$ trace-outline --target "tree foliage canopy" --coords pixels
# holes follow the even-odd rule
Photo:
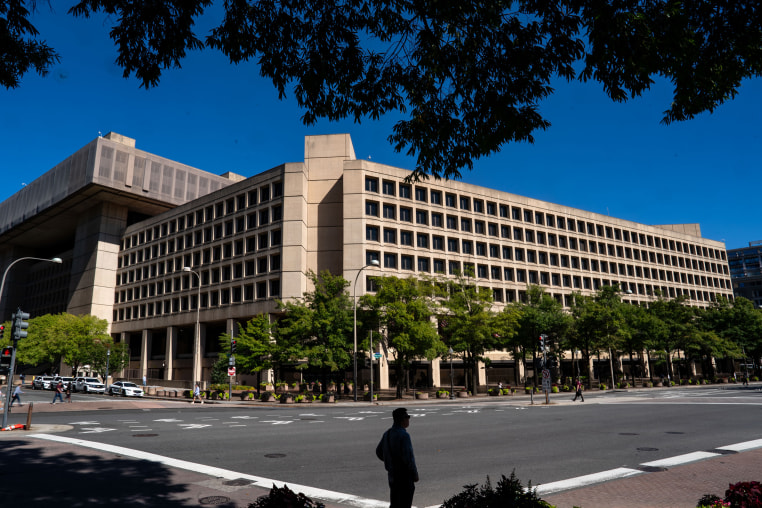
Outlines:
[[[242,0],[224,2],[224,18],[205,37],[193,31],[196,21],[218,3],[211,0],[167,0],[159,2],[135,2],[131,0],[81,0],[68,13],[85,18],[102,11],[114,22],[110,34],[117,48],[117,63],[128,77],[134,74],[144,88],[158,85],[163,69],[180,67],[187,51],[210,48],[221,51],[234,65],[254,61],[263,76],[270,79],[282,99],[290,92],[304,110],[303,123],[351,118],[358,122],[394,111],[404,114],[388,138],[395,148],[418,158],[414,178],[436,177],[457,178],[479,158],[499,151],[504,144],[517,141],[533,142],[533,133],[551,126],[539,111],[542,101],[553,93],[552,83],[560,79],[598,82],[613,101],[623,101],[646,92],[659,76],[672,83],[674,97],[664,113],[663,123],[685,120],[714,109],[736,95],[743,79],[762,74],[762,10],[753,2],[718,0],[562,0],[554,2],[531,0],[507,0],[418,2],[406,0]],[[43,76],[60,57],[30,23],[25,0],[0,0],[0,84],[8,88],[19,86],[22,77],[32,69]]]

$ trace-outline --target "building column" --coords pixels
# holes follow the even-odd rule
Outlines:
[[[174,360],[176,355],[178,332],[177,327],[171,326],[166,328],[165,364],[165,372],[164,376],[165,380],[173,380],[174,366]]]
[[[486,366],[483,362],[479,361],[477,364],[478,386],[475,388],[473,396],[477,394],[480,388],[484,388],[486,392],[487,381],[486,370]]]
[[[148,362],[150,358],[150,330],[144,329],[141,334],[141,355],[139,371],[139,377],[147,376]]]
[[[438,357],[431,361],[431,378],[432,386],[438,388],[441,386],[441,359]]]

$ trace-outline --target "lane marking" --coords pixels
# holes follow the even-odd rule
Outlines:
[[[743,451],[751,450],[753,449],[762,448],[762,438],[757,440],[749,441],[725,446],[716,448],[722,450],[729,450],[738,452]]]
[[[254,486],[270,490],[276,486],[280,488],[286,485],[293,491],[322,501],[360,508],[388,508],[390,502],[364,498],[358,496],[307,486],[279,481],[257,476],[245,474],[212,466],[167,457],[152,453],[123,447],[62,436],[46,434],[32,434],[27,437],[69,444],[148,461],[159,463],[169,467],[190,471],[227,480],[246,479],[251,481]]]

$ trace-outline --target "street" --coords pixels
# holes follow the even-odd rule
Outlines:
[[[758,425],[762,396],[757,387],[714,386],[586,394],[586,402],[571,403],[569,394],[552,394],[552,405],[528,405],[526,398],[491,398],[468,404],[459,401],[418,404],[408,400],[411,434],[421,477],[415,497],[416,506],[434,506],[462,490],[462,485],[484,482],[488,476],[494,481],[514,470],[522,482],[541,485],[618,468],[638,468],[641,464],[762,438]],[[382,465],[373,453],[382,432],[391,425],[391,405],[318,404],[287,406],[240,405],[172,403],[159,408],[79,411],[78,407],[103,404],[102,396],[75,394],[71,408],[57,407],[58,411],[35,413],[35,423],[70,425],[71,429],[56,435],[122,447],[266,478],[379,500],[387,500],[388,492]],[[26,395],[43,396],[52,399],[50,392],[33,392]]]

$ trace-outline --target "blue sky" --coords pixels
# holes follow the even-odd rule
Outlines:
[[[28,74],[18,90],[0,89],[0,171],[4,184],[0,190],[2,201],[103,132],[113,131],[136,139],[138,148],[217,174],[232,171],[249,177],[278,164],[303,160],[303,136],[312,134],[351,133],[357,157],[412,170],[414,159],[395,152],[386,140],[396,119],[390,116],[375,122],[323,122],[307,128],[301,124],[301,112],[293,100],[279,101],[273,85],[259,77],[256,64],[230,65],[222,55],[209,51],[192,53],[183,63],[183,69],[166,71],[157,89],[141,90],[135,78],[124,79],[115,63],[116,50],[108,35],[110,24],[102,18],[79,20],[65,14],[69,1],[56,1],[57,14],[50,14],[44,1],[33,23],[62,58],[46,78]],[[704,237],[725,242],[728,249],[748,246],[749,241],[762,240],[753,197],[762,183],[760,158],[761,136],[757,121],[762,111],[762,79],[745,82],[737,98],[714,112],[688,122],[664,126],[659,123],[672,98],[669,88],[662,82],[643,97],[619,105],[608,100],[597,83],[557,83],[555,94],[539,106],[552,125],[549,130],[535,132],[535,144],[509,144],[493,157],[477,161],[473,171],[465,173],[462,181],[647,224],[699,223]]]

